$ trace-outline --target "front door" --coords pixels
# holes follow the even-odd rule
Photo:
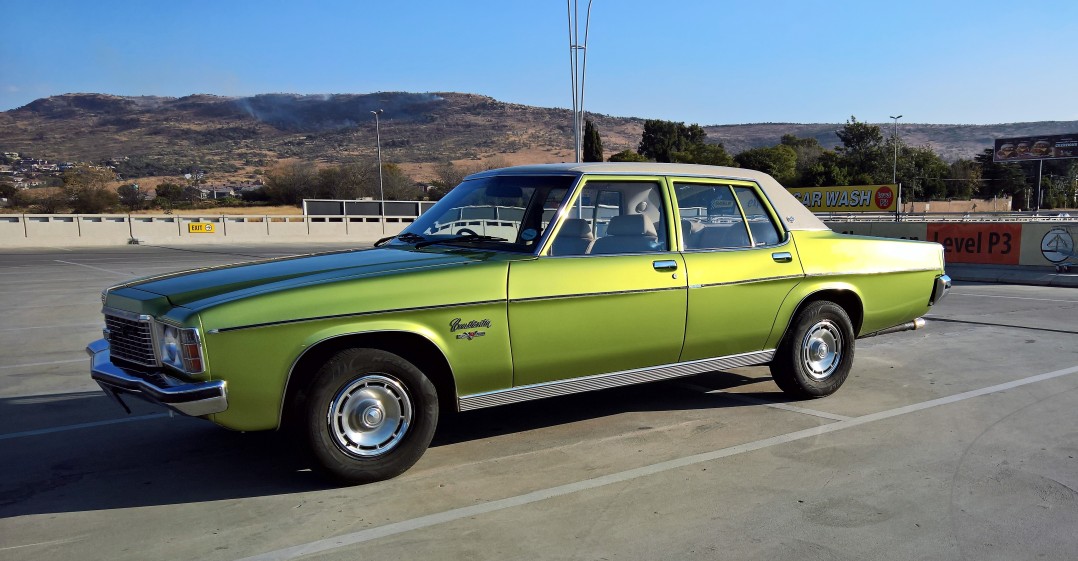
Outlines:
[[[685,263],[681,255],[671,250],[672,227],[667,215],[668,205],[661,182],[613,178],[587,181],[564,212],[565,218],[542,256],[532,260],[511,263],[508,284],[510,336],[514,361],[514,386],[522,386],[599,374],[677,363],[684,337],[686,297]]]

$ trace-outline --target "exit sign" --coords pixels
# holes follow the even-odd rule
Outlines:
[[[193,234],[194,233],[214,233],[215,229],[213,223],[199,223],[193,222],[188,224],[188,232]]]

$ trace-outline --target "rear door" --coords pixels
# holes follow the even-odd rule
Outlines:
[[[679,230],[688,279],[688,291],[685,342],[680,361],[739,354],[762,350],[775,322],[779,306],[804,276],[795,246],[767,202],[760,188],[753,183],[725,180],[675,179],[672,186],[680,217]]]

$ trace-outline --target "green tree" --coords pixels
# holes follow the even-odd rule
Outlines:
[[[644,156],[631,149],[627,149],[611,155],[608,161],[613,162],[645,162],[649,160]]]
[[[740,167],[760,171],[768,174],[784,185],[790,185],[797,178],[797,154],[794,148],[786,144],[780,144],[776,146],[750,149],[737,154],[734,159]]]
[[[692,154],[705,144],[706,132],[697,124],[687,126],[682,122],[677,122],[658,120],[646,120],[640,143],[637,150],[639,154],[658,162],[674,162],[674,153],[681,152]],[[704,155],[706,159],[717,156],[716,152]]]
[[[142,192],[137,184],[129,184],[120,186],[117,190],[120,203],[132,211],[140,209],[145,198],[145,193]]]
[[[949,197],[965,199],[970,199],[980,186],[982,169],[974,160],[959,159],[949,165],[950,169],[948,187]]]
[[[836,153],[829,150],[824,150],[814,163],[806,169],[801,181],[804,186],[841,186],[850,185],[850,179],[842,158]]]
[[[783,184],[789,187],[811,185],[805,180],[809,169],[816,164],[818,160],[825,150],[816,138],[799,138],[792,134],[787,134],[782,137],[780,144],[789,147],[795,152],[796,160],[794,178]]]
[[[898,178],[903,185],[904,199],[909,201],[920,200],[928,201],[945,199],[951,197],[947,184],[944,180],[950,176],[950,166],[944,162],[928,145],[919,147],[900,147]]]
[[[66,171],[62,177],[63,183],[62,192],[74,213],[81,214],[94,214],[107,212],[116,206],[119,200],[115,191],[110,188],[110,183],[116,179],[115,173],[109,169],[85,166],[79,166]]]
[[[310,162],[294,162],[289,164],[282,165],[267,173],[264,188],[267,196],[272,203],[287,205],[300,206],[304,198],[312,198],[318,186],[318,173]]]
[[[341,165],[323,168],[317,171],[316,184],[311,194],[311,198],[344,199],[355,199],[366,196],[376,196],[378,190],[377,165],[372,163],[367,164],[357,163],[349,163]]]
[[[583,151],[582,158],[584,162],[603,162],[603,148],[602,141],[597,128],[590,119],[586,119],[583,142]]]
[[[157,200],[171,204],[173,204],[181,200],[183,196],[183,187],[177,184],[169,182],[165,182],[158,185],[155,190]]]
[[[979,164],[981,169],[982,185],[978,193],[980,197],[985,199],[1008,195],[1012,197],[1012,209],[1019,210],[1030,208],[1027,190],[1030,186],[1027,181],[1026,174],[1018,163],[997,163],[993,161],[994,153],[994,148],[987,148],[981,153],[974,157],[974,161]]]
[[[879,183],[889,180],[891,175],[886,173],[887,169],[884,151],[884,140],[880,127],[857,121],[852,115],[849,121],[840,129],[836,133],[843,145],[837,149],[838,154],[842,156],[849,177],[856,184],[868,184]]]
[[[725,150],[723,143],[707,144],[701,143],[699,144],[691,144],[684,150],[672,153],[671,161],[679,163],[684,163],[719,166],[736,166],[734,158]]]

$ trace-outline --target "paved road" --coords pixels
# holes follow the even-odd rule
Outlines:
[[[1061,288],[960,283],[931,314],[928,329],[859,341],[854,374],[840,392],[823,400],[786,402],[763,368],[747,368],[667,382],[449,416],[420,464],[394,481],[337,489],[318,480],[271,434],[237,434],[194,419],[172,418],[146,405],[126,417],[89,382],[83,345],[100,335],[99,290],[131,276],[298,252],[299,246],[181,249],[134,246],[80,250],[6,250],[0,258],[0,466],[0,559],[64,560],[411,559],[1078,559],[1078,340],[1078,290]]]

